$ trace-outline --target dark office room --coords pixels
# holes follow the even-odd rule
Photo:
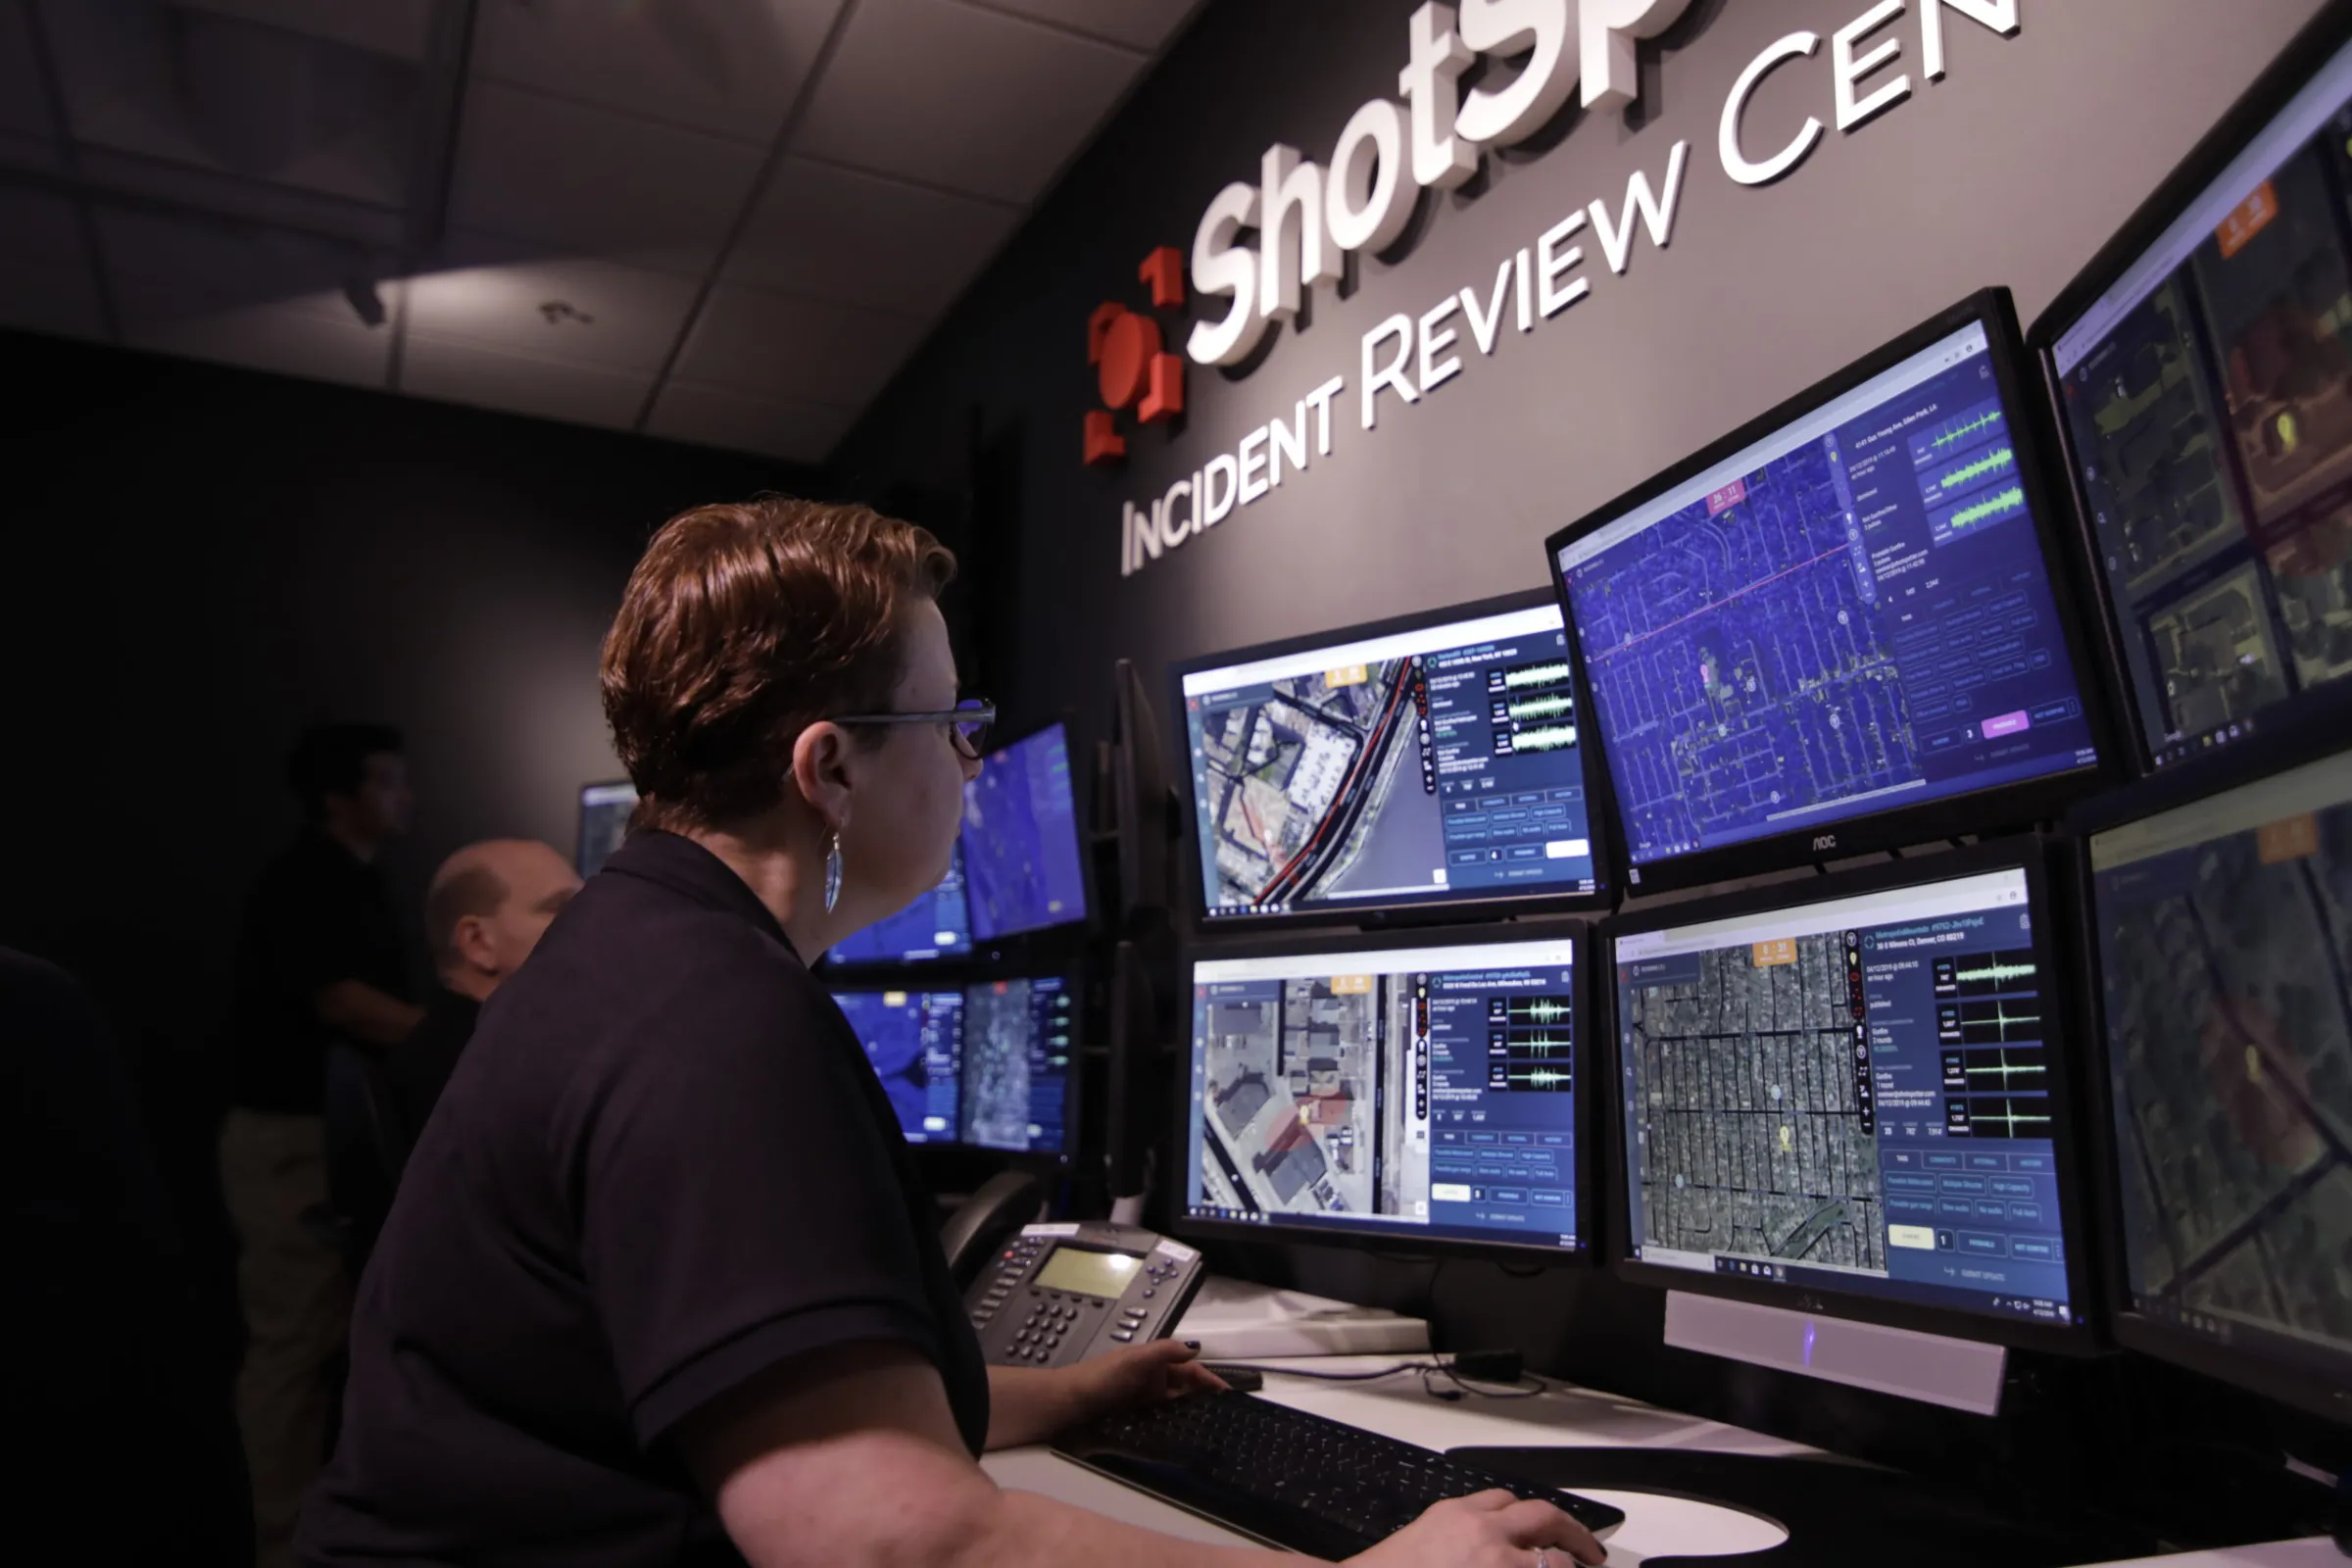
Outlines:
[[[2326,1568],[2352,1558],[2352,35],[2345,0],[0,0],[0,482],[9,498],[0,879],[0,1387],[16,1561],[210,1568],[1223,1568],[1286,1558],[1390,1567]]]

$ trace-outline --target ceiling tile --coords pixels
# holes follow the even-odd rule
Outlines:
[[[412,329],[405,341],[400,390],[415,395],[576,423],[625,429],[632,425],[654,383],[651,373],[627,373],[493,349]]]
[[[229,17],[409,61],[421,63],[428,51],[434,0],[368,0],[358,5],[345,0],[170,0],[177,8]]]
[[[74,337],[104,339],[107,335],[95,279],[88,268],[0,254],[0,326]]]
[[[494,83],[477,82],[467,91],[452,204],[453,225],[527,240],[661,270],[699,275],[710,267],[757,176],[762,154],[754,148]]]
[[[698,287],[691,279],[624,268],[600,261],[527,253],[506,242],[461,235],[446,267],[413,276],[409,283],[410,326],[436,336],[570,363],[598,365],[620,370],[659,371],[682,330]]]
[[[366,329],[344,292],[353,283],[373,281],[378,275],[375,258],[368,250],[232,220],[212,221],[101,206],[93,214],[105,271],[121,291],[134,291],[174,319],[205,318],[254,307],[318,316]]]
[[[878,393],[927,331],[926,320],[851,306],[723,285],[713,290],[673,371],[679,378],[739,392],[812,404],[860,408]]]
[[[367,327],[345,304],[339,317],[330,307],[341,301],[310,300],[195,310],[184,296],[152,292],[142,286],[117,286],[115,296],[125,341],[133,347],[295,376],[380,388],[386,382],[392,334],[390,326]]]
[[[472,64],[476,76],[536,88],[763,146],[776,137],[842,0],[645,0],[622,6],[608,0],[482,0],[475,24]]]
[[[662,390],[646,428],[648,434],[813,465],[823,462],[857,416],[854,410],[756,398],[723,389],[672,381]]]
[[[87,269],[92,265],[83,241],[78,218],[72,203],[62,196],[20,186],[0,185],[0,256],[22,261]]]
[[[55,122],[47,87],[37,64],[23,0],[0,0],[0,134],[49,141],[54,140]]]
[[[1149,52],[1157,50],[1198,7],[1200,0],[979,0],[985,8],[1013,13],[1067,26],[1095,36]]]
[[[817,88],[795,144],[798,150],[847,164],[1022,204],[1033,202],[1093,132],[1145,62],[1136,54],[944,0],[861,0],[838,53]]]
[[[747,230],[729,256],[724,275],[738,281],[920,315],[941,314],[1018,224],[1024,215],[1018,210],[795,158],[782,161]]]

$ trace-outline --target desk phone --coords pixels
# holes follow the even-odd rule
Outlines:
[[[1129,1345],[1168,1337],[1205,1277],[1204,1261],[1196,1250],[1149,1231],[1104,1222],[1032,1224],[1012,1238],[966,1293],[966,1305],[990,1365],[1062,1366]]]

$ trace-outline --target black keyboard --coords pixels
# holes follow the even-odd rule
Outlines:
[[[1330,1559],[1346,1558],[1375,1545],[1440,1500],[1497,1488],[1554,1503],[1597,1535],[1623,1522],[1623,1511],[1592,1499],[1508,1480],[1450,1459],[1444,1454],[1243,1394],[1204,1393],[1137,1412],[1102,1419],[1056,1439],[1054,1448],[1074,1461],[1274,1546]]]

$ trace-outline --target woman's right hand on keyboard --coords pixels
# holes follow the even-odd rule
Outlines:
[[[1349,1561],[1363,1568],[1536,1568],[1538,1550],[1548,1551],[1556,1568],[1566,1568],[1565,1558],[1592,1566],[1606,1561],[1606,1551],[1589,1531],[1551,1503],[1521,1499],[1499,1489],[1433,1504],[1415,1522]]]

